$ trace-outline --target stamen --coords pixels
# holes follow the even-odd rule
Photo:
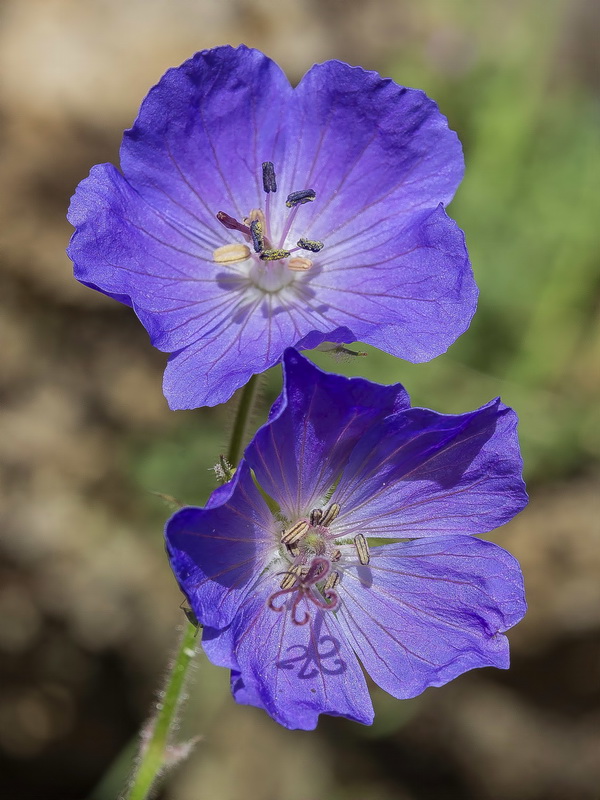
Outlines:
[[[264,261],[273,261],[280,260],[286,258],[290,256],[290,251],[282,249],[267,249],[260,253],[260,259]]]
[[[238,221],[234,218],[222,211],[218,211],[216,215],[217,220],[226,228],[230,230],[237,230],[250,237],[250,228],[246,225]]]
[[[316,253],[323,249],[324,245],[323,241],[315,240],[311,240],[304,238],[300,238],[297,243],[297,246],[302,249],[308,250]]]
[[[251,252],[248,246],[243,244],[230,244],[217,248],[213,253],[213,260],[218,263],[233,263],[245,260],[250,257]]]
[[[319,525],[323,515],[322,509],[317,508],[310,511],[310,526],[315,527]]]
[[[334,589],[339,584],[341,577],[339,572],[333,571],[328,577],[324,586],[324,592],[328,592],[330,590]]]
[[[307,189],[290,193],[287,198],[286,205],[289,208],[310,202],[314,200],[316,196],[316,192],[312,189]]]
[[[264,248],[264,229],[260,219],[255,219],[250,224],[250,228],[254,249],[256,253],[260,253]]]
[[[354,543],[357,553],[359,561],[361,565],[368,565],[370,561],[370,554],[366,539],[365,539],[364,535],[359,533],[354,538]]]
[[[302,257],[293,257],[288,261],[287,266],[290,270],[295,271],[307,271],[312,267],[313,263],[310,259]]]
[[[308,568],[304,565],[297,565],[291,567],[285,574],[280,584],[281,589],[286,590],[291,589],[299,578],[301,578],[308,573]]]
[[[330,559],[332,562],[336,562],[340,560],[342,554],[340,550],[336,548],[336,549],[333,550],[331,554]]]
[[[262,170],[263,188],[266,194],[277,191],[277,186],[274,165],[272,162],[262,162]]]
[[[284,532],[281,539],[281,543],[290,547],[301,539],[309,529],[310,526],[308,522],[304,520],[300,520]]]
[[[336,519],[340,512],[341,506],[337,503],[332,503],[325,511],[321,520],[321,524],[323,527],[327,527]]]

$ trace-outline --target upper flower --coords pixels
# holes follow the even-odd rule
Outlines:
[[[277,363],[286,347],[311,348],[325,341],[363,341],[411,361],[424,361],[439,355],[467,328],[475,308],[476,292],[462,233],[444,211],[463,175],[462,146],[433,101],[420,91],[403,88],[377,74],[336,61],[314,66],[294,89],[276,64],[259,52],[245,47],[207,50],[166,73],[145,99],[133,127],[125,132],[120,155],[122,173],[110,164],[97,165],[78,187],[68,217],[76,228],[69,249],[78,280],[133,307],[157,348],[171,353],[163,388],[172,409],[222,403],[251,376]]]
[[[172,517],[165,532],[172,568],[199,621],[205,625],[203,645],[210,659],[231,669],[235,699],[264,708],[280,723],[291,728],[314,728],[320,713],[341,715],[369,724],[373,711],[359,661],[377,684],[397,698],[413,697],[429,686],[440,686],[468,669],[490,665],[508,667],[508,642],[502,633],[519,621],[525,612],[522,579],[517,562],[498,546],[472,537],[508,521],[526,504],[514,413],[497,400],[473,412],[455,416],[411,407],[402,386],[385,386],[323,373],[293,350],[284,355],[284,389],[266,424],[257,432],[231,482],[215,491],[205,508],[184,508]],[[402,540],[392,545],[380,541],[393,538]]]

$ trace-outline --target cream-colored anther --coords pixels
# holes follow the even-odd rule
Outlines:
[[[244,224],[250,226],[251,222],[255,221],[259,221],[261,223],[263,231],[266,229],[266,220],[265,215],[262,209],[257,208],[251,210],[248,216],[243,220]]]
[[[370,554],[366,539],[365,539],[364,535],[359,533],[353,539],[354,543],[357,553],[359,561],[361,565],[365,565],[369,564],[370,560]]]
[[[293,545],[301,539],[310,528],[310,524],[305,519],[297,522],[283,533],[281,540],[282,544],[289,546]]]
[[[332,562],[336,562],[340,560],[342,554],[340,550],[336,548],[331,553],[330,559]]]
[[[213,260],[217,263],[234,263],[243,261],[250,257],[251,250],[247,245],[235,243],[223,246],[216,249],[213,253]]]
[[[310,259],[303,257],[291,257],[287,263],[288,268],[293,271],[307,271],[312,267],[313,263]]]
[[[332,503],[325,511],[321,520],[320,523],[323,527],[327,527],[336,519],[340,512],[341,508],[338,503]]]
[[[292,588],[296,582],[298,578],[307,573],[307,567],[300,565],[292,566],[284,575],[280,584],[281,589],[286,590]]]
[[[324,585],[324,591],[333,589],[337,586],[340,581],[340,576],[339,572],[333,571],[328,577]]]
[[[310,522],[311,526],[315,527],[319,525],[321,521],[323,514],[322,509],[317,508],[310,511]]]

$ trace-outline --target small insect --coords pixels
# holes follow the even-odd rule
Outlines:
[[[197,618],[194,612],[190,606],[183,600],[180,607],[184,613],[189,623],[193,625],[196,629],[196,635],[202,627]]]

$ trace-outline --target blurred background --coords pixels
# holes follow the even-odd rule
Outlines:
[[[17,800],[114,800],[129,768],[137,732],[146,717],[183,620],[180,597],[163,553],[162,526],[170,510],[153,492],[164,492],[189,503],[203,503],[214,483],[210,467],[225,448],[232,411],[226,408],[170,413],[160,391],[165,356],[153,350],[131,311],[75,283],[64,250],[71,231],[64,217],[73,190],[95,162],[116,161],[122,130],[132,123],[143,95],[165,70],[205,47],[242,41],[267,51],[295,82],[314,61],[339,58],[377,70],[403,84],[424,89],[437,101],[464,143],[468,172],[450,212],[465,230],[482,295],[474,325],[447,354],[430,364],[410,365],[371,351],[363,358],[337,364],[321,353],[316,360],[329,369],[407,385],[415,403],[451,413],[471,409],[499,394],[519,411],[531,506],[493,538],[521,559],[528,589],[529,615],[510,635],[514,662],[509,672],[479,669],[407,703],[393,700],[374,688],[376,720],[372,728],[324,717],[316,733],[285,731],[258,710],[233,704],[226,674],[199,657],[179,736],[201,736],[191,759],[171,773],[160,794],[161,800],[535,800],[584,800],[600,798],[600,513],[598,488],[600,440],[600,288],[599,5],[591,0],[222,0],[5,0],[0,7],[0,638],[0,795]],[[270,375],[256,425],[280,388],[277,371]]]

